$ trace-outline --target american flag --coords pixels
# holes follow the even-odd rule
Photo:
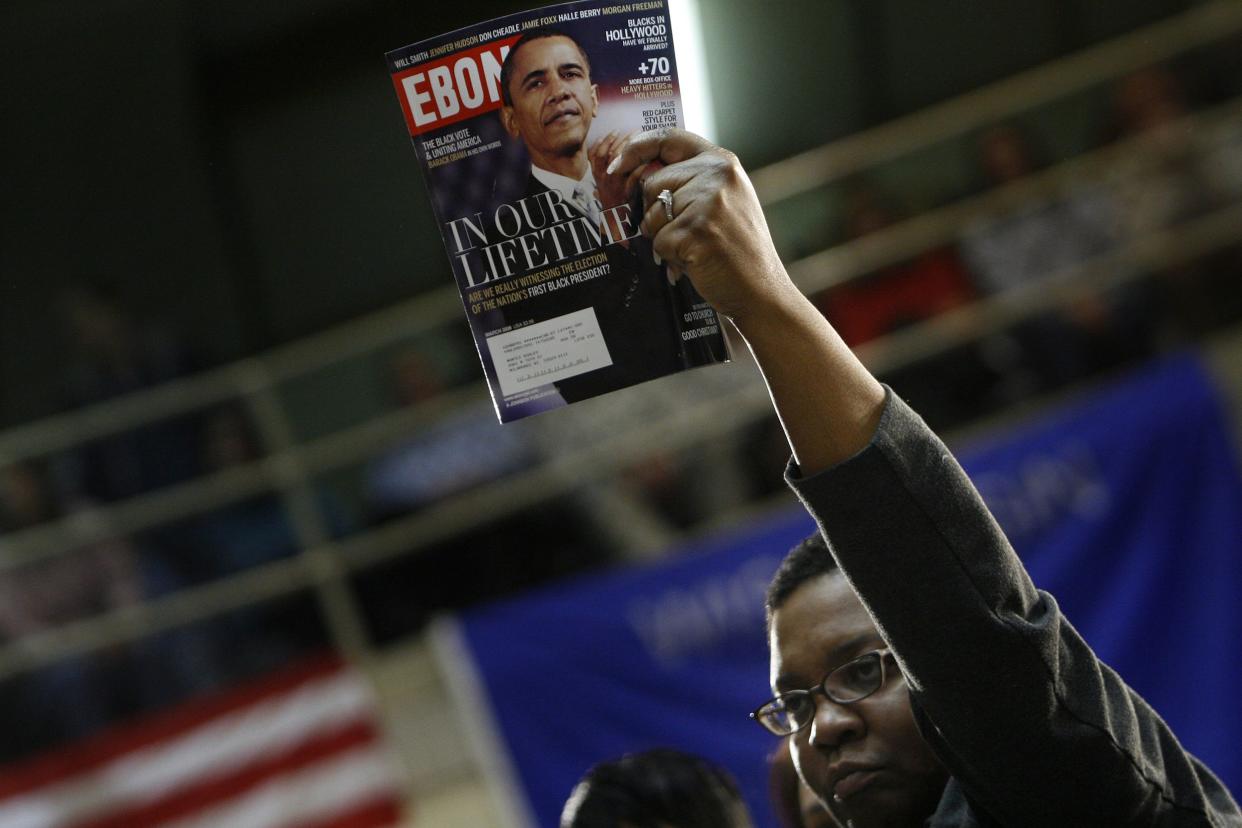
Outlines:
[[[365,678],[336,657],[324,657],[217,696],[199,699],[141,721],[116,728],[82,743],[0,770],[0,828],[377,828],[401,823],[399,775],[379,731],[376,701]]]

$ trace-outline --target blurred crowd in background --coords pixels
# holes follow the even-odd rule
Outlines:
[[[1125,77],[1112,90],[1110,111],[1102,113],[1101,145],[1147,137],[1136,151],[1099,178],[1083,178],[1050,194],[1021,195],[969,224],[956,245],[939,247],[816,296],[817,302],[848,343],[855,346],[979,299],[1040,287],[1040,282],[1235,202],[1242,193],[1242,132],[1235,118],[1208,132],[1191,130],[1181,123],[1196,105],[1207,105],[1170,66],[1156,66]],[[979,413],[980,405],[998,407],[1197,339],[1239,318],[1242,307],[1239,250],[1233,250],[1125,283],[1102,293],[1082,296],[960,350],[892,377],[934,426],[951,426]],[[968,141],[977,180],[972,195],[1014,186],[1063,159],[1051,158],[1036,124],[1012,121],[988,126]],[[868,181],[858,181],[847,191],[841,239],[853,241],[884,229],[908,217],[897,196]]]
[[[1100,118],[1099,146],[1139,136],[1154,136],[1103,176],[1004,202],[971,224],[958,239],[818,293],[813,298],[848,343],[856,347],[984,299],[1039,286],[1040,281],[1242,199],[1242,119],[1233,116],[1207,131],[1180,128],[1184,115],[1238,95],[1240,78],[1200,77],[1172,66],[1154,66],[1118,81]],[[1242,318],[1242,249],[1234,248],[1057,304],[1012,326],[883,375],[939,430],[1202,338]],[[109,724],[273,669],[329,644],[313,600],[297,597],[217,617],[62,661],[0,681],[6,738],[0,741],[0,760],[13,760],[84,736]],[[0,572],[0,643],[15,644],[48,630],[288,558],[302,545],[285,499],[267,492],[193,518],[128,536],[88,541],[77,553],[52,557]],[[501,597],[561,576],[618,561],[623,554],[592,507],[589,485],[355,576],[354,588],[375,641],[395,641],[421,629],[434,613]],[[245,405],[227,404],[98,439],[56,456],[0,463],[0,538],[72,516],[88,527],[97,507],[263,460],[267,443]],[[332,538],[406,516],[530,466],[556,450],[529,430],[500,428],[484,402],[390,446],[347,482],[325,481],[315,494]],[[64,409],[87,406],[188,375],[204,367],[193,342],[132,311],[125,297],[101,281],[81,284],[57,298],[73,366],[64,375]],[[623,486],[674,527],[692,527],[718,511],[779,493],[786,450],[777,422],[768,418],[728,445],[648,459],[625,472]],[[942,205],[1012,186],[1066,159],[1052,157],[1036,121],[994,123],[962,142],[976,177],[943,197]],[[455,334],[391,354],[385,366],[392,407],[418,407],[463,384],[479,384],[465,327]],[[847,182],[835,244],[854,242],[915,217],[900,194],[871,179]]]

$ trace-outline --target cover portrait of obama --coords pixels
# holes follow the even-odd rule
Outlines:
[[[527,300],[503,312],[506,323],[559,317],[590,307],[594,312],[611,365],[555,382],[560,397],[569,403],[686,368],[680,352],[668,281],[637,228],[642,215],[636,186],[606,172],[613,150],[629,133],[610,127],[595,74],[599,70],[578,40],[562,29],[537,28],[527,31],[508,51],[500,76],[504,105],[498,114],[508,137],[523,148],[527,161],[509,166],[497,180],[497,203],[513,205],[531,241],[522,243],[509,266],[526,272],[595,251],[593,277],[547,294],[529,293]],[[619,120],[642,123],[621,113]],[[617,99],[611,106],[620,109],[626,105]]]

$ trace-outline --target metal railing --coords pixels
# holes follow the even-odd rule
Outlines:
[[[784,200],[877,166],[922,148],[972,131],[1128,73],[1227,38],[1242,31],[1242,3],[1227,1],[1206,3],[1176,17],[1135,30],[1130,33],[873,128],[799,154],[755,172],[751,177],[762,202],[769,203]]]

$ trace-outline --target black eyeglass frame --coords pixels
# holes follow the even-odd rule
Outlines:
[[[837,704],[846,705],[861,701],[873,695],[887,684],[888,675],[885,669],[885,661],[893,657],[890,648],[881,648],[864,653],[829,671],[817,685],[808,689],[787,691],[769,700],[750,713],[749,717],[771,734],[778,736],[789,736],[804,730],[813,721],[813,715],[802,725],[792,730],[776,729],[765,723],[765,710],[774,704],[790,697],[809,697],[813,700],[814,695],[819,694]],[[841,699],[831,693],[827,686],[830,678],[840,671],[853,667],[861,661],[874,658],[878,662],[880,673],[879,679],[875,687],[862,695],[847,699]]]

